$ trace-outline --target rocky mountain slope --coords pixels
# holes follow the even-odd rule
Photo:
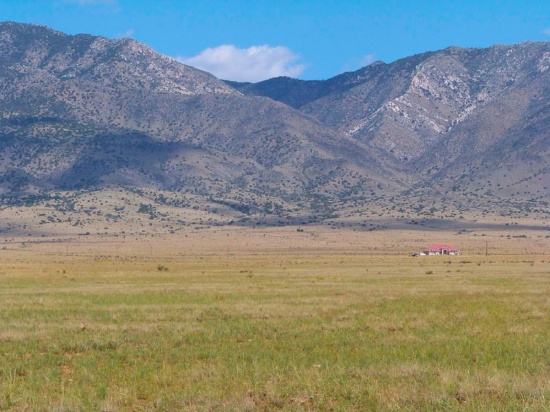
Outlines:
[[[314,82],[275,78],[256,84],[231,84],[245,94],[266,96],[287,103],[346,135],[380,150],[386,165],[394,170],[414,176],[413,190],[427,198],[442,199],[441,192],[452,193],[451,199],[464,198],[463,209],[482,207],[475,201],[480,199],[484,209],[496,208],[505,204],[518,206],[525,201],[542,201],[542,207],[546,206],[550,196],[549,148],[550,144],[550,42],[493,47],[486,49],[465,49],[453,47],[440,51],[421,54],[387,64],[376,62],[355,72],[343,74],[322,82]],[[410,201],[410,191],[406,191],[402,204]],[[302,100],[296,99],[293,94],[299,90]]]
[[[88,35],[69,36],[42,26],[0,22],[0,193],[3,206],[52,205],[60,210],[85,211],[92,192],[135,199],[132,208],[144,212],[160,207],[173,208],[180,221],[187,211],[210,213],[214,220],[273,224],[350,219],[365,222],[374,217],[389,216],[414,219],[420,216],[453,219],[467,212],[481,218],[490,215],[522,216],[528,213],[546,218],[550,196],[549,145],[550,43],[534,43],[478,49],[451,48],[410,57],[388,64],[380,62],[321,82],[278,78],[256,84],[224,82],[207,73],[179,63],[131,39],[112,40]],[[123,218],[120,207],[126,200],[105,213]]]
[[[480,144],[485,147],[492,144],[507,130],[528,115],[527,110],[538,110],[536,106],[548,101],[550,43],[526,43],[512,46],[496,46],[486,49],[464,49],[453,47],[437,52],[430,52],[402,59],[391,64],[376,62],[355,72],[345,73],[325,81],[303,81],[281,77],[254,84],[227,82],[245,94],[266,96],[292,106],[349,135],[383,149],[398,162],[410,163],[427,153],[431,153],[434,147],[449,140],[447,136],[456,134],[458,126],[471,118],[478,117],[492,119],[493,123],[484,128]],[[495,106],[506,112],[506,118],[496,122]],[[448,149],[456,154],[468,146],[458,143]],[[481,129],[478,118],[476,129]],[[513,96],[514,105],[509,102]]]
[[[85,35],[69,36],[41,26],[4,23],[0,25],[0,82],[1,184],[5,199],[19,199],[22,193],[39,193],[53,189],[69,190],[119,186],[142,187],[203,196],[206,201],[235,205],[235,209],[268,212],[285,208],[310,211],[317,209],[330,210],[329,204],[351,191],[373,190],[382,182],[396,189],[400,185],[390,172],[370,154],[368,147],[287,106],[262,97],[247,97],[209,74],[181,64],[130,39],[113,40]]]

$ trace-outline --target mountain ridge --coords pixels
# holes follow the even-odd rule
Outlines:
[[[111,40],[86,34],[71,36],[40,26],[0,22],[0,201],[8,208],[23,204],[76,204],[90,192],[111,191],[115,188],[149,199],[151,207],[171,205],[179,218],[200,209],[214,221],[235,221],[274,224],[333,221],[352,218],[361,222],[384,216],[435,216],[451,220],[466,212],[474,217],[524,215],[526,210],[535,210],[545,220],[550,191],[538,182],[549,180],[548,158],[550,43],[534,43],[478,49],[451,48],[419,54],[387,64],[380,62],[326,80],[308,81],[277,77],[254,85],[219,80],[210,74],[181,64],[132,39]]]
[[[545,130],[548,126],[548,111],[550,42],[526,42],[518,45],[496,45],[486,49],[474,49],[450,47],[440,51],[424,53],[388,64],[379,64],[374,69],[369,66],[345,75],[358,80],[351,89],[340,88],[337,92],[323,96],[299,107],[300,110],[347,134],[376,146],[383,151],[394,168],[412,173],[428,174],[431,178],[459,181],[462,174],[448,175],[447,170],[464,168],[463,164],[469,162],[495,165],[495,170],[486,170],[487,174],[502,174],[497,162],[491,160],[493,150],[509,158],[512,146],[521,147],[522,129],[531,128],[539,147],[526,155],[538,158],[539,167],[534,173],[543,175],[545,180],[550,179],[545,163],[549,138]],[[547,199],[548,195],[547,186],[535,197]],[[529,176],[524,173],[516,182],[529,180]],[[380,88],[378,81],[385,76],[385,86]],[[253,85],[248,85],[242,92],[251,92]],[[457,184],[448,182],[451,187]]]

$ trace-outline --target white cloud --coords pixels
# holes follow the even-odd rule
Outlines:
[[[177,61],[211,73],[221,79],[227,80],[256,82],[280,76],[298,77],[304,70],[306,65],[299,63],[300,57],[285,46],[276,46],[262,45],[241,49],[231,45],[219,45],[221,46],[206,49],[196,56],[188,58],[184,57],[176,57]]]
[[[543,34],[545,34],[545,35],[550,37],[550,28],[546,28],[548,29],[543,30]]]
[[[357,70],[361,68],[369,65],[373,63],[376,59],[374,54],[368,54],[359,58],[351,60],[342,67],[342,71],[346,72],[353,71]]]

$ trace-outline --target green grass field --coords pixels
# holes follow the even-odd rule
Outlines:
[[[550,262],[543,257],[473,257],[421,257],[309,255],[217,256],[168,258],[16,257],[3,257],[0,272],[0,411],[150,411],[277,411],[281,410],[350,411],[550,411]]]

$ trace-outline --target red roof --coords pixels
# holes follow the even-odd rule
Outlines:
[[[455,251],[459,250],[452,246],[444,244],[434,244],[428,248],[424,249],[424,252],[434,251],[438,251],[443,249],[449,251]]]

